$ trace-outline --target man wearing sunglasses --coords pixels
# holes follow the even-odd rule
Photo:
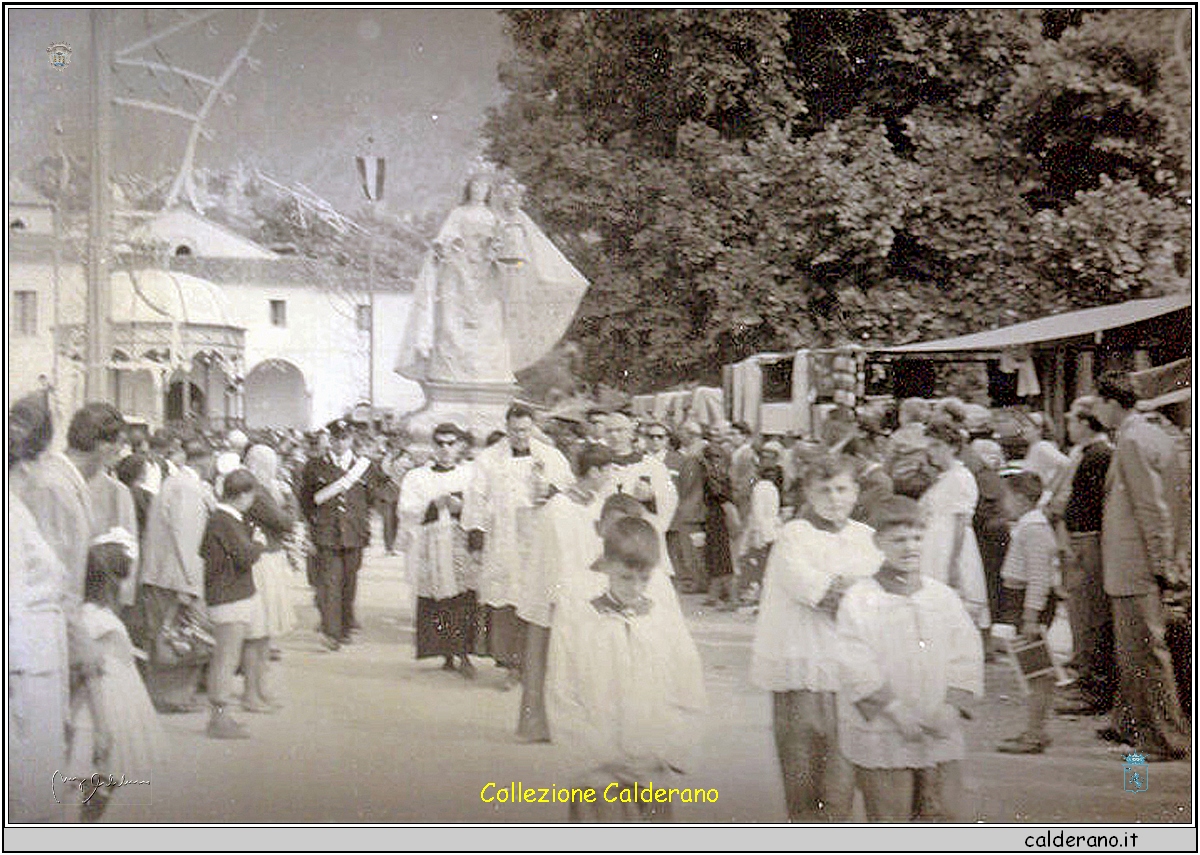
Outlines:
[[[614,480],[616,491],[630,495],[645,507],[648,520],[660,534],[664,534],[673,517],[678,501],[678,494],[666,466],[662,461],[640,451],[633,445],[636,434],[635,424],[629,413],[615,412],[609,415],[606,426],[606,439],[614,457]]]
[[[656,421],[650,421],[642,427],[643,445],[647,457],[656,460],[665,464],[667,453],[669,449],[669,434],[665,426]]]
[[[469,658],[475,642],[476,591],[478,587],[474,562],[467,560],[466,534],[461,525],[464,498],[471,476],[471,464],[459,463],[468,443],[466,433],[454,423],[445,422],[433,429],[434,458],[427,465],[409,472],[401,483],[399,505],[402,540],[417,596],[416,629],[416,655],[418,659],[442,655],[444,670],[457,670],[468,679],[474,677],[475,669]]]

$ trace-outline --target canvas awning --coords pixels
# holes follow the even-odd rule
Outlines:
[[[1063,313],[992,330],[938,340],[901,345],[879,350],[878,354],[901,353],[931,353],[1001,351],[1012,348],[1086,336],[1150,320],[1191,306],[1192,300],[1190,292],[1163,297],[1128,301],[1123,303]]]
[[[1139,396],[1138,408],[1148,410],[1191,399],[1191,358],[1187,357],[1161,366],[1134,372],[1129,375],[1135,392]]]

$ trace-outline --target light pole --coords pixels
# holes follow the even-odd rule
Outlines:
[[[368,312],[369,374],[368,400],[371,410],[371,423],[373,428],[375,419],[375,288],[375,243],[376,237],[374,228],[378,223],[378,202],[374,200],[371,204],[371,210],[373,226],[368,238]]]
[[[90,13],[92,55],[90,59],[91,79],[91,193],[89,217],[87,279],[87,309],[86,316],[87,350],[85,385],[85,399],[107,401],[110,395],[108,385],[110,290],[109,265],[111,215],[111,190],[109,178],[109,132],[111,109],[109,54],[109,12],[94,8]]]
[[[63,232],[62,223],[62,214],[69,182],[69,164],[63,144],[63,131],[61,123],[57,123],[55,129],[57,147],[60,160],[58,179],[58,192],[54,202],[53,215],[52,283],[53,291],[53,327],[55,338],[53,350],[51,383],[57,397],[60,393],[59,359],[60,339],[63,334],[60,328],[61,274],[62,259],[61,246]],[[55,409],[54,416],[58,420],[61,414]]]

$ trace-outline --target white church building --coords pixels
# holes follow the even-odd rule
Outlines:
[[[127,231],[131,244],[115,246],[111,272],[109,396],[125,413],[154,427],[186,419],[220,430],[228,426],[310,428],[345,414],[367,402],[400,416],[419,409],[424,399],[419,387],[392,372],[411,301],[410,291],[375,287],[359,271],[272,251],[182,207],[152,216]],[[80,256],[81,238],[55,240],[52,204],[16,181],[9,186],[9,400],[40,387],[53,386],[60,421],[82,402],[86,282]],[[129,245],[156,247],[154,258],[132,251]]]

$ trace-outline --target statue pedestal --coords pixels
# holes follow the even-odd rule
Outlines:
[[[517,383],[428,381],[422,385],[428,401],[426,407],[408,419],[408,429],[414,438],[428,439],[434,427],[441,422],[452,422],[471,432],[477,443],[481,445],[491,431],[504,429],[506,412],[519,391]]]

